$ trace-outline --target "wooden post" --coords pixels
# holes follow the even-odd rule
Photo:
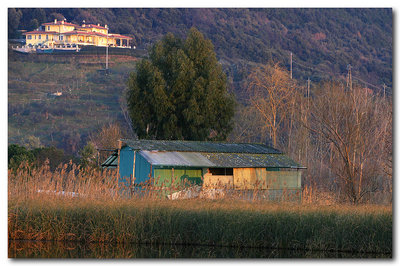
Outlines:
[[[149,177],[152,178],[152,164],[150,164],[150,170]],[[154,182],[155,182],[155,181],[154,180]],[[154,185],[154,184],[153,183],[153,185]]]
[[[136,150],[134,150],[133,166],[133,172],[131,176],[132,177],[130,181],[131,192],[132,194],[133,188],[133,184],[135,180],[135,168],[136,154]]]
[[[386,85],[384,82],[383,87],[383,97],[385,100],[386,92]]]
[[[118,158],[117,169],[117,186],[118,188],[118,183],[120,175],[120,153],[122,146],[122,142],[119,138],[118,143],[118,150],[117,154]]]

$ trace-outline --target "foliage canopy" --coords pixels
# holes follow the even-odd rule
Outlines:
[[[138,63],[136,72],[131,73],[128,83],[128,94],[127,100],[129,112],[135,130],[139,138],[170,139],[201,140],[211,139],[218,140],[224,140],[232,128],[232,123],[234,99],[226,90],[226,76],[217,60],[211,41],[206,39],[197,29],[191,28],[185,41],[170,33],[152,47],[148,59],[144,59]]]

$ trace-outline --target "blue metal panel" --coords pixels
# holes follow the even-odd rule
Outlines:
[[[120,153],[119,178],[119,182],[118,182],[121,189],[127,188],[131,185],[130,183],[131,177],[133,174],[133,165],[134,151],[128,147],[125,147],[121,149]]]
[[[140,152],[136,152],[135,167],[135,184],[137,184],[148,181],[149,179],[149,174],[153,175],[151,172],[151,166],[149,162],[142,156]]]

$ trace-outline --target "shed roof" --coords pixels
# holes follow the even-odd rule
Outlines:
[[[268,167],[275,168],[301,168],[301,166],[286,155],[277,153],[271,154],[258,154],[236,153],[218,153],[196,152],[191,152],[147,151],[140,151],[139,153],[151,164],[155,166],[186,167],[236,168],[247,167],[260,167],[264,168]]]
[[[179,152],[171,151],[173,152],[157,151],[140,151],[139,153],[151,164],[155,166],[173,166],[178,167],[176,166],[195,167],[215,167],[215,164],[200,153],[196,152]]]
[[[184,141],[174,140],[170,141],[162,140],[120,140],[128,146],[134,150],[161,151],[193,152],[223,153],[238,153],[261,154],[282,154],[279,150],[273,148],[262,144],[244,143],[213,142],[201,141]]]
[[[296,162],[286,155],[281,153],[262,154],[224,153],[202,153],[203,156],[213,163],[216,167],[233,168],[249,167],[260,168],[269,168],[267,167],[276,168],[303,168],[300,164],[296,163]]]
[[[100,165],[104,168],[117,168],[118,166],[118,153],[119,152],[115,151]]]

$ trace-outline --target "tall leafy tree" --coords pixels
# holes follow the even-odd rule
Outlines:
[[[18,11],[14,8],[9,8],[8,11],[8,37],[10,38],[14,38],[19,37],[17,31],[18,28],[20,24],[20,21],[22,17],[22,13],[19,9]]]
[[[170,33],[152,47],[149,58],[143,60],[138,63],[136,72],[131,73],[128,83],[128,89],[127,100],[129,112],[134,128],[139,138],[198,140],[212,139],[217,140],[224,140],[232,129],[232,119],[234,112],[234,98],[227,91],[226,85],[227,81],[226,76],[217,60],[212,43],[207,39],[196,29],[192,28],[184,41]]]

